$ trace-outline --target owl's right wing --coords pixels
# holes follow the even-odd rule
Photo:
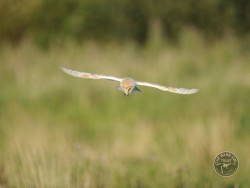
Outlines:
[[[83,78],[94,79],[103,79],[115,81],[119,81],[119,82],[123,79],[115,77],[111,76],[104,75],[98,74],[89,73],[85,72],[81,72],[69,69],[62,67],[60,68],[66,73],[72,76],[77,77]]]

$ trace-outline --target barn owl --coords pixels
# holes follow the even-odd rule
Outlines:
[[[194,89],[178,88],[164,86],[152,83],[146,82],[137,81],[133,79],[128,77],[124,78],[120,78],[112,76],[103,75],[77,71],[68,69],[63,67],[60,68],[66,73],[72,76],[76,77],[92,79],[102,79],[120,82],[120,84],[117,88],[117,89],[122,91],[126,96],[130,95],[132,92],[141,91],[137,86],[146,86],[156,88],[163,91],[166,91],[179,94],[193,94],[198,92],[199,91],[198,89]]]

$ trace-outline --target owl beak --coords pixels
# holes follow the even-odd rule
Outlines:
[[[129,96],[129,92],[124,92],[126,91],[123,92],[125,96]]]
[[[126,91],[125,94],[127,96],[129,96],[130,92],[129,94],[129,91]]]

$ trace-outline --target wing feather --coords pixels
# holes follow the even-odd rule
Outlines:
[[[144,82],[136,82],[137,84],[138,85],[151,87],[156,88],[161,90],[170,92],[180,94],[193,94],[198,92],[200,90],[196,89],[192,89],[180,88],[169,87],[156,84],[152,83]]]
[[[69,69],[62,67],[60,68],[66,73],[72,76],[77,77],[83,78],[94,79],[103,79],[115,81],[119,81],[119,82],[123,79],[115,77],[111,76],[104,75],[98,74],[89,73],[85,72],[81,72]]]

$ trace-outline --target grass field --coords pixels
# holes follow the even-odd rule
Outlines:
[[[174,46],[165,41],[155,39],[150,41],[143,49],[131,42],[121,45],[114,43],[99,45],[94,42],[88,42],[82,45],[69,43],[62,45],[54,45],[47,51],[39,49],[28,40],[16,47],[5,45],[0,51],[0,163],[0,187],[94,187],[111,188],[184,187],[191,188],[196,187],[213,188],[250,187],[250,159],[250,89],[250,58],[249,47],[231,36],[211,43],[205,42],[199,34],[193,31],[187,31],[182,36],[178,44]],[[99,80],[83,80],[68,76],[60,70],[60,65],[82,71],[106,74],[123,77],[129,76],[142,81],[149,81],[177,87],[200,88],[200,93],[187,96],[172,94],[149,88],[141,87],[143,93],[136,93],[128,97],[115,90],[117,83]],[[240,168],[236,174],[227,178],[219,176],[214,170],[213,163],[215,156],[223,151],[231,151],[239,158]]]

